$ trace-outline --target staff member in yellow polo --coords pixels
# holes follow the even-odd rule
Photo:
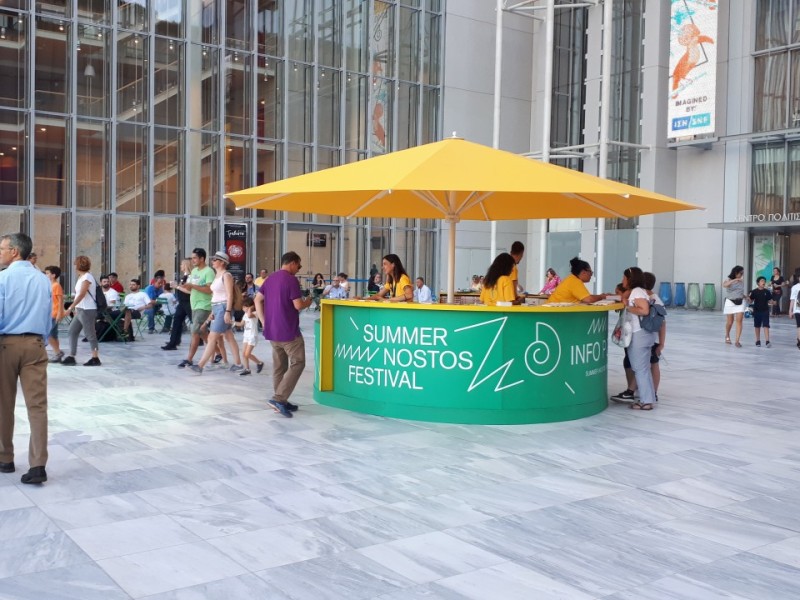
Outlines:
[[[409,276],[405,270],[399,257],[395,254],[389,254],[383,257],[382,264],[383,271],[386,276],[386,282],[383,288],[375,295],[365,298],[365,300],[398,302],[413,302],[413,287]],[[390,293],[391,297],[387,298]]]
[[[547,303],[580,303],[589,304],[606,298],[607,294],[603,293],[599,294],[590,294],[585,284],[589,282],[593,276],[593,272],[590,266],[587,262],[575,257],[570,262],[571,274],[562,281],[555,289],[547,301]]]
[[[511,275],[516,264],[514,257],[508,253],[500,253],[495,259],[485,275],[483,285],[480,296],[480,302],[487,306],[496,306],[498,302],[513,303],[517,301],[516,289],[513,281]]]

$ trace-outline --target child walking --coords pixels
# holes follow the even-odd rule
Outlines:
[[[256,372],[260,374],[265,364],[257,357],[252,353],[257,343],[258,335],[257,318],[255,311],[253,297],[245,296],[242,301],[242,306],[244,313],[241,322],[235,324],[244,327],[242,357],[244,369],[239,376],[251,375],[249,362],[251,358],[256,364]]]
[[[750,292],[749,297],[752,307],[753,318],[756,339],[755,346],[761,347],[761,328],[764,328],[765,340],[765,344],[767,348],[771,347],[769,336],[770,326],[770,306],[774,300],[771,291],[766,286],[766,278],[762,276],[757,278],[757,287]]]

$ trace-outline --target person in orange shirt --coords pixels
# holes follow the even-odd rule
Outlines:
[[[511,276],[516,264],[515,258],[510,253],[500,253],[495,259],[485,275],[483,285],[480,296],[481,303],[487,306],[496,306],[498,302],[513,303],[519,303],[517,298],[515,286]]]
[[[48,335],[48,343],[55,353],[49,361],[55,363],[60,362],[64,355],[60,348],[58,337],[58,323],[64,316],[64,294],[63,289],[59,282],[61,271],[60,267],[56,266],[49,266],[45,268],[45,273],[50,280],[52,297],[51,329]]]

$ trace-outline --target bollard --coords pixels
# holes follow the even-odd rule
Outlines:
[[[686,302],[686,296],[685,283],[681,282],[677,282],[675,285],[675,296],[674,303],[676,307],[681,307],[685,306]]]
[[[659,296],[666,307],[671,306],[672,302],[672,287],[671,282],[661,282],[659,292]]]
[[[704,309],[713,310],[716,308],[716,303],[717,299],[716,292],[716,287],[714,283],[705,283],[703,287],[703,299],[702,303]]]

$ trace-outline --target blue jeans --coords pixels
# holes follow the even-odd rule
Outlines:
[[[150,308],[141,312],[147,317],[148,329],[151,332],[155,330],[155,308]]]
[[[650,360],[651,354],[651,349],[655,340],[655,334],[644,330],[640,330],[633,333],[631,342],[627,349],[628,358],[635,375],[639,397],[640,404],[651,404],[655,402],[655,392],[652,377]]]

